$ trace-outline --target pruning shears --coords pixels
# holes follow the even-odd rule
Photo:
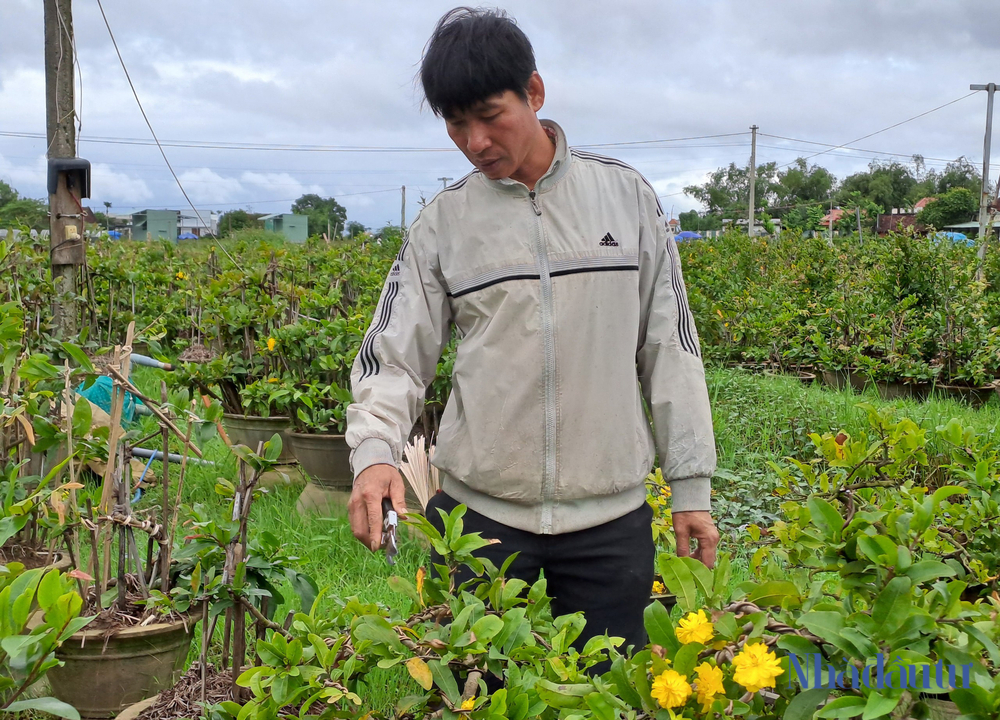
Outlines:
[[[397,534],[398,516],[393,507],[391,500],[387,498],[383,498],[382,502],[383,518],[383,546],[385,550],[386,560],[389,565],[395,565],[395,557],[398,552],[396,532]]]

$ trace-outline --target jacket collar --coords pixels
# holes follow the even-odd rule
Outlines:
[[[556,145],[555,155],[549,168],[536,184],[535,189],[536,193],[541,194],[552,188],[568,171],[571,161],[571,156],[564,132],[558,124],[550,120],[542,119],[541,123],[544,128],[555,135]],[[529,193],[527,186],[521,182],[508,178],[493,180],[481,175],[484,182],[501,192],[508,194],[525,196]]]

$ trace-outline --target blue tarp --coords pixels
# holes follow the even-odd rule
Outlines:
[[[94,382],[87,388],[82,384],[76,388],[77,393],[102,409],[110,415],[113,381],[110,377],[102,375],[96,378]],[[122,423],[130,423],[135,415],[136,404],[143,404],[130,393],[126,392],[122,408]]]
[[[691,231],[683,231],[674,236],[676,240],[702,239],[701,235],[695,232]]]
[[[185,239],[183,240],[190,239],[197,239],[198,237],[197,235],[190,233],[183,233],[177,236],[179,240]]]
[[[970,240],[965,234],[959,232],[949,231],[942,231],[935,233],[934,238],[936,241],[945,240],[949,240],[955,242],[964,242],[970,246],[974,244],[974,241]]]

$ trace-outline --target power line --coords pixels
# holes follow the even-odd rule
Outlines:
[[[831,148],[831,150],[840,149],[848,151],[907,158],[912,158],[918,154],[924,161],[930,161],[948,163],[955,162],[958,158],[949,159],[926,156],[919,153],[901,153],[886,151],[882,151],[844,146],[838,146],[828,143],[781,136],[764,133],[759,133],[760,136],[806,144],[822,146]],[[793,150],[797,150],[794,148],[789,148],[774,146],[766,146],[760,145],[760,147],[771,147],[772,149]],[[990,165],[1000,166],[1000,163],[993,163]]]
[[[205,223],[200,213],[191,200],[177,175],[173,169],[166,155],[144,110],[119,49],[102,4],[101,0],[97,0],[98,5],[110,37],[124,73],[143,118],[162,156],[167,167],[188,203],[195,212],[202,226],[211,227]],[[242,268],[222,245],[221,247],[230,260],[240,272],[244,272]]]
[[[806,160],[825,154],[833,150],[840,149],[895,128],[920,118],[956,103],[978,93],[980,91],[973,91],[967,94],[931,109],[873,132],[860,137],[818,152],[803,158]],[[782,168],[794,164],[795,160],[779,167]]]
[[[581,148],[618,147],[632,145],[642,145],[658,143],[677,142],[683,141],[730,137],[749,135],[748,131],[741,132],[718,134],[654,140],[631,141],[623,142],[604,143],[576,145],[572,147]]]

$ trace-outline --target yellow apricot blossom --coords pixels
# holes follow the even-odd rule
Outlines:
[[[474,709],[475,705],[475,697],[470,697],[462,702],[460,710],[465,711],[470,711]]]
[[[652,697],[664,708],[670,709],[683,706],[692,693],[692,688],[685,676],[672,669],[667,669],[654,679],[651,692]]]
[[[269,337],[267,341],[267,347],[268,351],[274,351],[277,343],[273,337]]]
[[[776,677],[784,673],[777,656],[762,643],[746,644],[739,654],[734,657],[733,664],[736,669],[733,679],[752,693],[767,687],[774,687]]]
[[[695,668],[696,678],[695,686],[698,702],[702,704],[702,712],[708,714],[716,695],[725,693],[723,683],[723,673],[721,669],[704,662]]]
[[[680,620],[679,625],[676,631],[676,636],[682,644],[696,643],[707,644],[714,635],[714,625],[706,615],[703,609],[696,612],[692,612]]]
[[[652,594],[665,594],[665,588],[664,584],[660,581],[654,580],[652,587]]]

